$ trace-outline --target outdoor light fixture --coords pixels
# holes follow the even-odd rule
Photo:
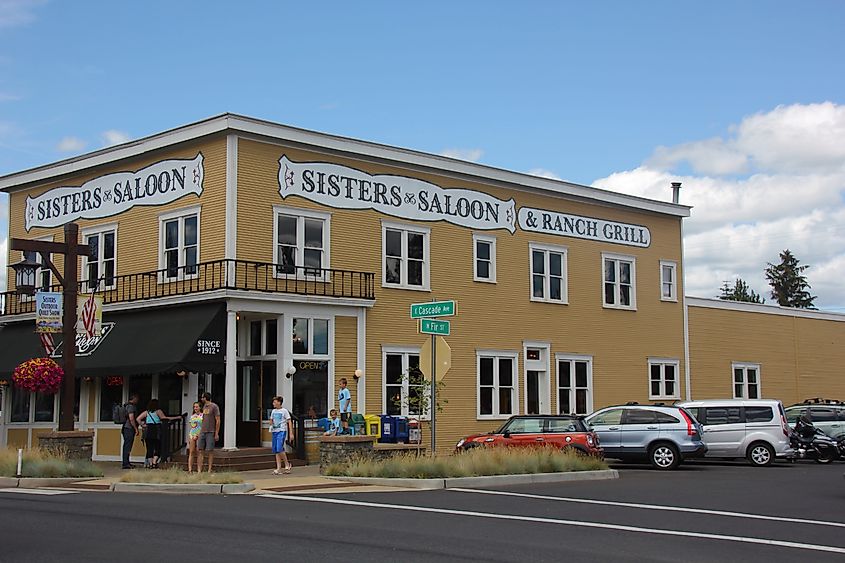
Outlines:
[[[363,375],[363,371],[360,369],[356,369],[353,376],[356,381],[360,379]]]
[[[33,295],[35,291],[37,269],[41,267],[41,264],[32,260],[24,252],[24,260],[9,266],[15,273],[16,290],[19,295]]]
[[[294,365],[292,363],[286,370],[286,378],[290,378],[296,373],[296,369]]]

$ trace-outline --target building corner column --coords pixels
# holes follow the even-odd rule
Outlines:
[[[223,414],[224,424],[224,450],[236,450],[236,424],[237,402],[237,333],[236,329],[237,321],[237,313],[233,311],[227,311],[226,342],[225,371],[224,398],[225,409]]]
[[[357,381],[356,389],[357,399],[357,412],[360,414],[366,414],[366,386],[369,375],[366,368],[366,308],[362,307],[358,310],[357,321],[357,369],[360,369],[363,375]]]

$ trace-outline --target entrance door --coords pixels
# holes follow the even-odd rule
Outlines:
[[[526,373],[526,414],[548,414],[548,400],[545,393],[547,389],[545,385],[546,377],[546,372],[537,370],[528,370]]]
[[[261,443],[261,401],[263,394],[262,389],[261,362],[255,361],[238,362],[237,385],[237,433],[236,446],[241,447],[259,447]]]

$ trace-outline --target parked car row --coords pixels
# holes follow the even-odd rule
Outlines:
[[[845,403],[815,400],[785,408],[780,401],[763,399],[743,400],[729,399],[678,402],[673,405],[631,403],[603,408],[585,417],[570,415],[525,415],[511,417],[495,432],[470,436],[461,440],[456,447],[461,451],[482,446],[528,446],[547,445],[571,450],[579,453],[635,462],[646,461],[659,470],[673,469],[686,459],[705,457],[727,459],[745,458],[753,466],[767,466],[778,460],[806,457],[823,462],[839,457],[845,458]],[[815,428],[807,433],[806,424],[813,425],[833,438],[814,436]],[[805,426],[801,436],[791,430],[800,418]]]

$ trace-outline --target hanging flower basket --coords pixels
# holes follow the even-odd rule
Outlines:
[[[106,385],[112,387],[117,387],[123,385],[123,376],[108,376],[105,380]]]
[[[35,358],[24,362],[15,368],[12,379],[16,386],[28,392],[37,392],[47,394],[54,394],[59,391],[64,375],[64,371],[56,362],[49,358]]]

